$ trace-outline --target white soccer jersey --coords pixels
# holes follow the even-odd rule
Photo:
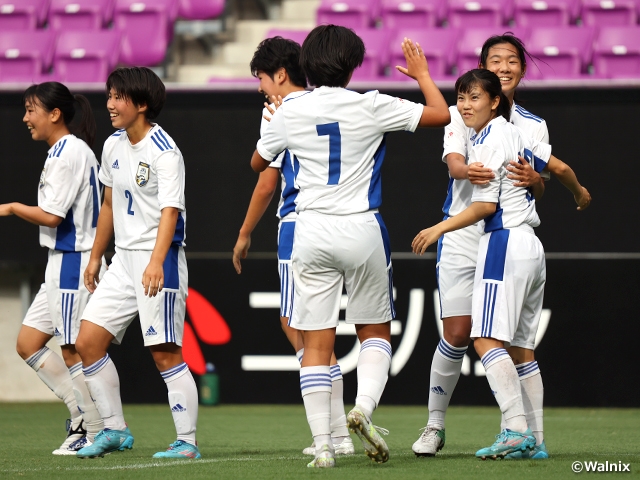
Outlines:
[[[40,225],[39,232],[40,244],[50,249],[66,252],[90,251],[93,245],[100,206],[100,187],[98,181],[99,166],[94,153],[84,141],[70,134],[64,136],[49,149],[48,156],[41,174],[38,193],[38,206],[48,213],[64,218],[62,222],[55,229]]]
[[[125,130],[118,130],[105,141],[102,157],[102,167],[100,171],[100,181],[105,185],[112,188],[112,202],[115,242],[116,247],[129,250],[154,250],[162,208],[171,207],[180,210],[172,244],[181,246],[185,246],[186,229],[185,190],[185,169],[182,154],[173,140],[159,125],[154,124],[145,137],[135,145],[131,145]]]
[[[472,163],[469,159],[469,153],[475,134],[473,129],[466,126],[456,106],[449,107],[451,118],[451,123],[445,127],[443,161],[446,162],[446,156],[450,153],[457,153],[464,156],[467,160],[467,164]],[[540,142],[549,143],[549,135],[545,120],[532,114],[514,102],[511,109],[510,122],[517,126],[528,136]],[[473,186],[468,180],[456,180],[450,177],[445,203],[442,211],[448,216],[456,215],[468,207],[471,202]],[[544,173],[543,178],[549,178],[548,174]]]
[[[298,192],[295,182],[296,166],[297,162],[287,149],[276,156],[270,164],[270,168],[279,168],[281,175],[281,192],[276,215],[281,220],[291,221],[296,219],[295,202]],[[265,108],[263,114],[260,130],[261,138],[266,130],[270,122],[264,119],[265,115],[270,117],[271,113]],[[309,93],[303,90],[289,93],[282,101],[287,102],[307,93]],[[276,108],[272,103],[271,107]]]
[[[299,170],[296,177],[296,185],[300,190],[296,202],[296,211],[312,210],[322,214],[343,215],[367,212],[378,208],[381,202],[381,167],[386,148],[385,132],[402,130],[415,131],[423,111],[423,105],[381,94],[377,90],[362,94],[342,88],[332,87],[320,87],[312,91],[284,103],[275,113],[267,129],[257,145],[257,151],[265,159],[270,161],[287,148],[299,163]]]
[[[507,178],[508,171],[506,169],[510,161],[518,161],[518,154],[528,160],[537,172],[541,172],[546,166],[551,154],[551,146],[531,139],[520,129],[499,116],[495,118],[474,138],[469,157],[469,162],[482,162],[486,168],[491,168],[495,176],[487,185],[473,185],[472,202],[488,202],[497,203],[496,212],[479,224],[485,233],[505,228],[515,228],[525,224],[535,228],[541,223],[537,214],[533,195],[526,189],[514,186],[515,180]]]

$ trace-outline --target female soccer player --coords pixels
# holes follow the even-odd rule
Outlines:
[[[276,216],[280,219],[278,231],[278,258],[281,287],[281,300],[280,317],[281,327],[293,347],[299,362],[303,359],[304,347],[301,332],[289,326],[289,320],[293,303],[294,288],[291,261],[296,216],[295,202],[298,192],[294,182],[295,172],[294,157],[286,151],[279,154],[260,175],[253,194],[233,252],[233,264],[238,274],[242,272],[241,259],[246,258],[251,242],[251,235],[268,206],[279,183],[281,187],[281,194]],[[307,81],[299,65],[300,47],[296,42],[280,37],[273,37],[261,42],[255,52],[250,65],[252,74],[260,80],[259,91],[269,100],[275,100],[274,108],[301,95],[306,94]],[[343,379],[341,371],[334,354],[331,361],[332,398],[331,421],[331,435],[336,455],[349,455],[355,453],[354,446],[347,429],[343,398]],[[274,112],[272,107],[265,104],[260,132],[264,133]],[[303,453],[315,456],[315,445],[303,449]]]
[[[297,219],[292,254],[295,290],[294,304],[290,325],[303,332],[305,350],[300,373],[301,391],[316,449],[316,456],[308,467],[335,467],[330,425],[331,372],[330,368],[343,284],[349,297],[345,321],[355,324],[361,348],[358,364],[358,391],[355,408],[347,415],[348,425],[362,440],[367,455],[379,463],[386,462],[390,456],[386,444],[371,422],[371,415],[379,403],[386,382],[391,359],[390,322],[394,317],[389,239],[386,228],[378,211],[381,201],[380,169],[385,153],[385,132],[402,130],[413,131],[418,127],[442,127],[451,121],[446,102],[430,76],[426,60],[420,46],[406,39],[402,46],[408,65],[400,70],[417,80],[424,95],[427,106],[380,94],[376,91],[361,94],[345,89],[353,72],[364,60],[364,43],[353,31],[332,24],[315,27],[303,43],[300,62],[309,83],[316,86],[314,91],[283,104],[275,113],[252,158],[253,169],[263,171],[277,154],[287,149],[300,161],[296,181],[300,189],[296,202]]]
[[[540,316],[546,275],[544,251],[533,230],[540,222],[535,207],[535,200],[528,190],[516,186],[516,181],[508,177],[507,166],[525,156],[537,171],[549,170],[572,192],[580,210],[588,206],[591,199],[587,190],[581,186],[570,167],[551,155],[550,145],[534,141],[508,121],[511,112],[508,100],[501,90],[500,79],[490,71],[480,69],[467,72],[456,81],[456,89],[458,96],[457,107],[466,126],[473,129],[475,134],[471,137],[470,162],[477,162],[490,169],[494,177],[489,183],[474,186],[469,207],[433,227],[421,231],[412,242],[413,252],[420,254],[445,233],[463,228],[484,220],[479,226],[482,232],[479,244],[473,291],[471,338],[486,370],[488,381],[503,414],[504,427],[493,446],[477,451],[476,456],[483,458],[503,457],[515,452],[525,454],[535,448],[536,440],[527,424],[518,371],[504,346],[516,345],[532,355]]]
[[[433,456],[445,445],[445,415],[460,374],[462,363],[470,341],[471,321],[471,301],[477,257],[477,247],[480,236],[475,226],[471,226],[445,234],[438,244],[437,275],[443,325],[443,336],[435,351],[431,368],[429,396],[429,419],[424,431],[412,448],[417,456]],[[485,41],[479,59],[479,68],[487,69],[498,75],[504,93],[510,104],[510,121],[535,140],[550,143],[546,122],[517,105],[514,100],[517,87],[526,73],[528,52],[521,41],[511,34],[490,37]],[[480,165],[469,162],[470,137],[476,132],[466,127],[456,106],[451,106],[451,123],[445,128],[443,160],[447,163],[450,177],[447,197],[443,209],[446,218],[457,215],[469,205],[474,183],[481,184],[489,182],[494,174]],[[523,393],[527,407],[527,417],[537,440],[536,458],[547,458],[542,432],[542,382],[539,369],[533,357],[524,358],[518,346],[512,346],[508,351],[523,364],[520,368]],[[518,163],[517,159],[507,167],[511,179],[519,180],[514,186],[529,187],[536,198],[540,198],[544,190],[544,181],[525,159]]]
[[[92,442],[95,436],[103,427],[102,420],[87,390],[79,356],[75,347],[82,312],[89,298],[89,293],[80,281],[82,272],[88,263],[95,233],[100,204],[100,194],[98,182],[98,163],[90,147],[93,143],[96,129],[95,122],[88,100],[82,95],[72,95],[67,87],[57,82],[47,82],[28,87],[23,96],[26,112],[23,119],[33,140],[45,141],[50,148],[40,177],[37,206],[29,206],[19,203],[0,204],[0,216],[16,215],[29,222],[40,226],[40,244],[49,249],[45,280],[26,314],[17,341],[17,352],[37,373],[39,377],[68,407],[71,418],[66,439],[60,447],[53,451],[53,455],[75,455],[77,450]],[[76,102],[80,109],[82,117],[76,133],[84,137],[84,141],[72,134],[69,126],[76,115]],[[44,345],[55,335],[62,352],[63,360]],[[98,257],[96,274],[100,269],[103,260]]]
[[[182,356],[182,341],[187,291],[187,266],[184,251],[186,214],[184,189],[185,175],[183,156],[173,140],[159,125],[150,122],[160,113],[166,97],[164,84],[151,70],[142,67],[118,68],[106,79],[107,105],[112,125],[119,130],[105,141],[99,180],[105,185],[105,197],[90,261],[84,273],[85,286],[94,294],[85,311],[76,347],[82,358],[87,385],[103,418],[105,427],[97,436],[93,445],[79,450],[77,457],[97,457],[113,451],[132,447],[133,438],[123,418],[117,370],[106,351],[111,342],[120,343],[129,324],[139,314],[144,339],[167,386],[169,402],[178,438],[167,450],[154,454],[158,458],[200,458],[196,440],[196,427],[198,411],[197,389],[191,373]],[[103,255],[112,236],[115,236],[116,253],[108,270],[97,287],[98,259]]]

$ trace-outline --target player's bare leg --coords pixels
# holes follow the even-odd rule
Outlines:
[[[177,434],[177,438],[166,451],[156,453],[153,458],[201,458],[197,445],[196,438],[196,430],[198,414],[198,394],[196,385],[192,375],[182,356],[182,347],[172,343],[154,345],[149,347],[155,363],[167,386],[169,403]]]
[[[417,441],[413,444],[412,449],[417,456],[433,456],[445,446],[445,416],[454,390],[460,375],[463,360],[470,342],[471,322],[471,315],[467,316],[453,316],[442,319],[443,323],[443,337],[440,341],[434,354],[431,367],[428,404],[429,412],[429,420],[423,432]]]

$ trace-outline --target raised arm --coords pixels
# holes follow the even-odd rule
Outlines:
[[[418,124],[419,127],[443,127],[449,124],[451,118],[447,104],[440,91],[433,81],[430,75],[426,58],[420,45],[416,43],[415,46],[410,39],[405,38],[402,44],[403,53],[407,62],[407,67],[395,66],[399,71],[412,78],[418,81],[421,90],[425,98],[425,104],[422,115]]]
[[[546,167],[547,170],[556,176],[565,187],[571,191],[578,206],[577,210],[581,211],[587,208],[591,201],[591,197],[588,191],[579,182],[574,172],[571,167],[556,157],[552,155]]]
[[[278,168],[268,168],[261,173],[251,198],[249,206],[235,245],[233,251],[233,264],[238,274],[241,274],[241,259],[246,258],[251,244],[251,235],[253,231],[262,217],[272,199],[280,179],[280,172]]]

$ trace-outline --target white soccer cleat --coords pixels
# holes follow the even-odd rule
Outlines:
[[[333,443],[334,450],[335,452],[335,456],[344,455],[351,455],[355,454],[355,448],[353,442],[350,437],[343,437],[341,443]],[[305,448],[302,452],[305,455],[315,456],[315,442],[312,442],[311,446]],[[339,440],[336,438],[332,438],[332,441]]]
[[[80,440],[86,439],[86,431],[83,427],[83,422],[82,417],[78,417],[72,420],[67,420],[67,437],[60,447],[52,452],[53,455],[76,455],[77,451],[87,445]]]
[[[362,442],[366,454],[374,461],[378,463],[386,463],[389,459],[389,450],[384,440],[379,434],[388,435],[388,430],[374,425],[371,422],[361,410],[357,406],[350,411],[347,417],[347,423],[349,428],[352,432],[356,433]]]
[[[323,445],[322,449],[316,456],[313,461],[309,462],[307,465],[308,468],[331,468],[335,467],[335,457],[334,452],[330,449],[329,445]]]
[[[413,444],[412,449],[416,456],[433,456],[445,446],[445,429],[439,429],[427,426],[428,427],[424,427],[423,432],[417,441]]]

